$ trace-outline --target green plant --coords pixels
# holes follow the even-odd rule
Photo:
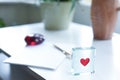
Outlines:
[[[45,1],[50,1],[48,2],[55,1],[76,1],[74,0],[42,0]]]
[[[0,19],[0,28],[7,26],[5,24],[5,23],[1,17]]]
[[[79,0],[41,0],[44,2],[55,2],[56,1],[58,4],[59,6],[59,2],[69,2],[67,1],[71,2],[70,1],[72,2],[72,4],[70,12],[72,11],[75,6],[76,1],[77,1]]]

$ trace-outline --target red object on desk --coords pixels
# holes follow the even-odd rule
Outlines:
[[[35,34],[32,36],[26,36],[25,38],[25,42],[26,42],[28,46],[32,46],[40,44],[44,41],[43,35],[39,34]]]

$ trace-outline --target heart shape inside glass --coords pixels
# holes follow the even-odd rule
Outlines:
[[[83,59],[85,58],[81,58],[80,61],[80,63],[84,66],[86,66],[90,61],[90,59],[89,58]]]

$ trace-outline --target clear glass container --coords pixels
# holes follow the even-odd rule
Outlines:
[[[72,72],[74,75],[78,75],[82,73],[94,73],[95,72],[94,67],[95,57],[96,49],[94,47],[86,48],[76,47],[78,48],[73,48],[72,51]]]

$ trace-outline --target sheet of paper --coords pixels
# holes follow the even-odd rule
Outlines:
[[[12,64],[24,65],[29,66],[37,67],[39,68],[50,69],[55,70],[58,66],[59,68],[60,63],[61,65],[63,60],[64,62],[65,56],[65,55],[60,51],[56,49],[53,45],[54,44],[47,43],[43,43],[43,44],[35,46],[31,46],[25,47],[22,49],[20,49],[20,51],[15,50],[17,51],[15,51],[17,54],[5,60],[4,62]]]

